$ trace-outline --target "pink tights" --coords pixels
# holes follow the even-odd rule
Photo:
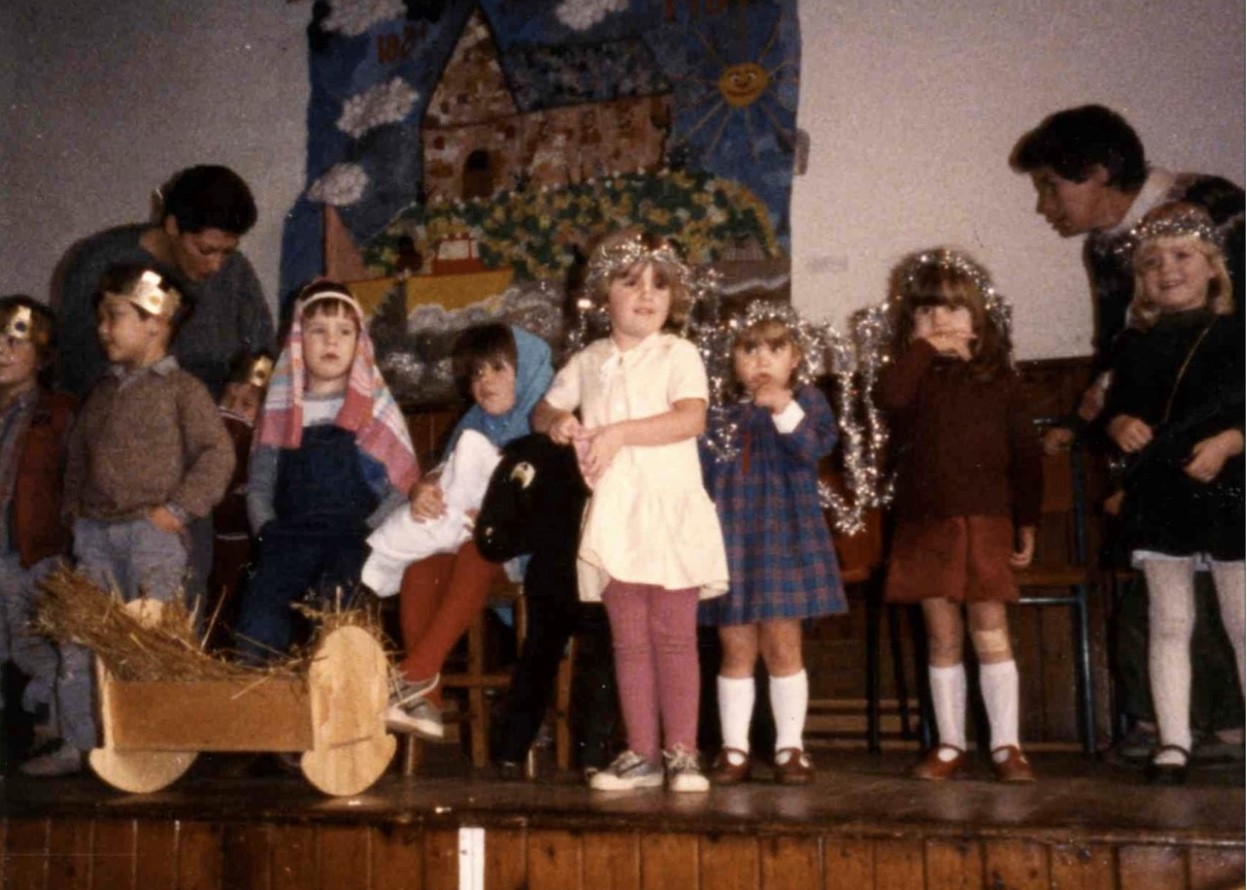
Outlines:
[[[661,753],[659,719],[668,751],[680,745],[689,751],[696,750],[700,680],[696,642],[697,587],[671,591],[657,586],[611,580],[602,596],[610,622],[620,703],[630,749],[656,763]]]

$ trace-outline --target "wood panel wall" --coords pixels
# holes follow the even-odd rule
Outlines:
[[[1220,890],[1244,884],[1243,845],[1080,841],[1065,837],[962,837],[939,834],[859,836],[824,833],[704,835],[630,830],[608,831],[550,830],[514,827],[486,831],[484,865],[486,890],[687,890],[695,888],[785,890],[942,890],[946,888],[1005,890],[1061,890],[1065,888],[1151,890]],[[0,885],[11,890],[452,890],[459,887],[458,831],[455,827],[176,822],[40,818],[0,821]]]

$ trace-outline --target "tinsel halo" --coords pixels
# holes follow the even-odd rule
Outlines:
[[[1133,260],[1139,248],[1149,241],[1164,237],[1177,238],[1191,237],[1199,239],[1221,251],[1225,249],[1225,237],[1223,232],[1215,225],[1202,208],[1192,207],[1188,209],[1177,209],[1173,212],[1147,219],[1135,225],[1113,248],[1120,257]]]
[[[734,343],[741,333],[760,323],[777,322],[787,328],[802,354],[795,372],[796,380],[803,385],[808,385],[826,371],[825,354],[830,327],[807,320],[788,304],[765,300],[753,300],[746,307],[743,313],[726,318],[715,316],[695,325],[693,338],[702,356],[710,383],[712,406],[735,398],[738,389],[734,384]]]
[[[983,296],[988,321],[997,327],[1004,336],[1006,343],[1011,343],[1012,310],[1008,303],[996,289],[988,271],[966,252],[951,247],[939,247],[913,253],[905,257],[898,266],[893,277],[894,288],[889,300],[895,307],[914,296],[919,273],[926,268],[933,267],[956,272],[971,281]]]
[[[775,321],[785,326],[803,354],[795,373],[798,385],[814,385],[818,377],[828,372],[836,377],[836,413],[841,435],[840,449],[848,490],[847,499],[820,481],[819,494],[822,507],[829,511],[837,533],[853,535],[865,528],[864,509],[877,504],[878,467],[871,464],[863,447],[863,429],[858,421],[856,367],[853,345],[830,324],[809,321],[788,304],[762,300],[751,301],[742,314],[722,319],[716,311],[705,315],[692,334],[706,367],[711,394],[706,431],[700,441],[712,460],[724,462],[736,459],[740,448],[740,431],[730,408],[739,393],[734,383],[734,343],[741,332],[759,323]]]
[[[676,285],[684,288],[692,294],[694,285],[692,269],[684,260],[673,243],[663,240],[651,246],[646,244],[642,233],[637,231],[612,241],[610,236],[593,251],[585,277],[585,286],[589,294],[604,293],[612,278],[642,262],[661,264],[670,268],[676,277]]]
[[[647,247],[640,232],[634,232],[615,243],[607,243],[595,249],[586,271],[583,288],[574,303],[576,322],[569,326],[565,347],[567,354],[577,352],[594,339],[609,334],[610,320],[607,301],[596,302],[591,295],[607,292],[611,279],[640,262],[661,263],[674,273],[674,287],[682,288],[688,297],[689,309],[677,333],[692,340],[697,318],[716,314],[721,281],[720,273],[709,265],[691,265],[682,258],[678,245],[665,240],[655,247]]]

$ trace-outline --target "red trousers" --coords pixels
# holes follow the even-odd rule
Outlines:
[[[400,630],[406,655],[398,666],[408,680],[419,681],[440,672],[451,650],[485,606],[490,588],[502,571],[501,565],[486,561],[479,553],[473,541],[467,541],[456,554],[437,554],[410,565],[404,574],[400,590]],[[441,704],[441,686],[428,697],[436,704]]]

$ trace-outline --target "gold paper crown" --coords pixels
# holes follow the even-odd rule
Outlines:
[[[182,296],[176,288],[162,285],[163,277],[155,271],[147,270],[142,273],[128,291],[111,294],[125,300],[153,315],[171,318],[175,315],[182,302]]]
[[[19,305],[13,308],[9,314],[4,326],[3,335],[11,340],[20,341],[28,341],[32,339],[34,331],[33,324],[33,313],[31,307]]]
[[[262,355],[254,358],[247,369],[246,379],[247,383],[260,389],[264,389],[268,386],[274,365],[273,359],[268,356]]]

